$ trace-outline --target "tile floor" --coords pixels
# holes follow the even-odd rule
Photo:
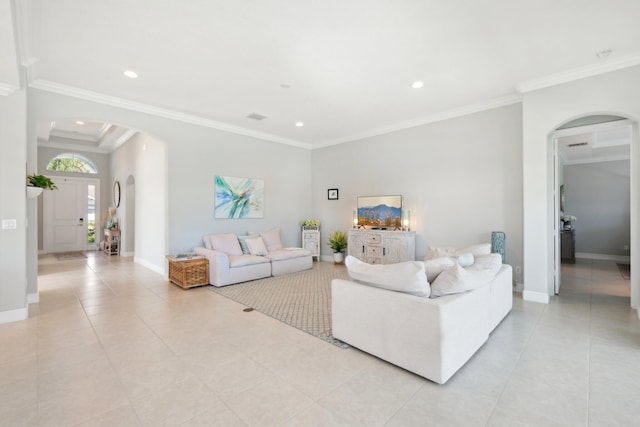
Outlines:
[[[159,275],[126,259],[92,252],[87,260],[56,261],[52,256],[42,256],[39,262],[40,303],[30,306],[30,319],[0,326],[0,426],[10,426],[436,426],[640,426],[640,322],[629,306],[629,282],[622,279],[614,263],[585,261],[564,268],[562,293],[548,305],[525,302],[516,294],[514,308],[481,349],[448,383],[442,387],[354,349],[343,350],[256,312],[244,313],[241,306],[203,288],[182,290]],[[341,268],[323,262],[313,268]]]

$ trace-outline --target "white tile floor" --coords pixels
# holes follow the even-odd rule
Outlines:
[[[548,305],[524,302],[517,293],[513,310],[474,357],[443,387],[353,349],[342,350],[254,311],[248,314],[237,304],[201,287],[184,291],[157,274],[132,263],[131,259],[92,253],[87,260],[58,261],[50,256],[41,257],[39,269],[40,304],[31,305],[29,320],[0,325],[0,425],[5,426],[340,426],[640,426],[640,322],[629,306],[629,282],[622,279],[614,263],[582,261],[563,269],[563,292]],[[313,268],[342,268],[323,263]]]

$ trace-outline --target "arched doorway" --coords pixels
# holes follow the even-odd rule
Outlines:
[[[638,163],[632,160],[638,151],[637,123],[623,115],[591,114],[568,120],[556,129],[549,137],[549,150],[553,157],[553,187],[550,195],[551,225],[553,240],[553,270],[555,295],[561,291],[563,262],[574,263],[578,252],[577,260],[598,260],[614,265],[614,262],[631,263],[638,244],[637,231],[632,231],[638,219],[638,200],[634,194],[638,179]],[[576,229],[563,230],[562,215],[572,214],[566,210],[582,209],[583,218],[592,221],[585,224],[583,240],[576,243]],[[565,175],[568,171],[581,176],[584,182],[577,182],[573,178],[571,189],[574,193],[573,203],[566,203]],[[616,237],[604,231],[612,220],[606,214],[613,209],[607,203],[619,204],[614,210],[620,217]],[[599,170],[607,169],[609,173],[616,172],[615,184],[606,182],[602,174],[596,178],[587,172],[600,162]],[[630,305],[637,308],[637,280],[629,280]],[[599,251],[592,251],[594,238],[597,242],[596,247],[606,249]],[[574,200],[580,198],[582,192],[582,206]],[[587,207],[585,200],[591,202]],[[570,251],[565,245],[570,245]]]

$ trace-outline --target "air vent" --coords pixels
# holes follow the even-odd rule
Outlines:
[[[568,144],[568,147],[575,147],[588,145],[588,142],[579,142],[581,143]]]
[[[265,115],[263,115],[259,113],[255,113],[255,112],[247,116],[249,118],[254,120],[258,120],[258,121],[266,119],[268,117]]]

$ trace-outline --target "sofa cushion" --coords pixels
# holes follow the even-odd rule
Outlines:
[[[486,255],[491,253],[491,243],[484,243],[482,244],[477,244],[464,247],[460,248],[448,247],[428,247],[428,251],[427,255],[424,259],[432,259],[442,257],[446,257],[457,256],[470,253],[475,257],[481,255]]]
[[[483,286],[492,280],[496,274],[489,270],[472,270],[466,269],[455,263],[454,265],[444,270],[434,281],[431,285],[431,298],[447,295],[461,293],[473,290]]]
[[[232,268],[236,267],[240,267],[268,262],[269,260],[262,256],[248,255],[244,254],[242,255],[235,255],[229,256],[229,266]]]
[[[242,251],[236,235],[233,233],[229,233],[227,234],[216,234],[210,235],[210,239],[211,245],[213,250],[215,250],[226,253],[228,255],[242,255]]]
[[[277,228],[259,233],[263,240],[266,248],[268,252],[270,252],[282,249],[283,247],[280,236],[280,229],[276,227]]]
[[[425,259],[424,263],[427,279],[429,283],[432,283],[443,270],[454,265],[457,262],[451,257],[440,257],[432,259]]]
[[[428,297],[430,294],[430,290],[426,275],[424,263],[419,261],[411,261],[392,264],[378,264],[374,265],[365,263],[352,256],[347,256],[345,262],[349,275],[354,281],[373,286],[394,291],[406,293],[422,297]]]
[[[474,255],[471,253],[460,253],[462,254],[454,255],[454,258],[460,266],[464,268],[470,266],[474,264]]]
[[[466,269],[469,270],[474,270],[478,271],[483,270],[489,270],[496,274],[500,269],[502,265],[502,256],[498,253],[490,253],[492,254],[476,256],[474,260],[474,264]]]
[[[266,256],[267,254],[267,250],[263,241],[262,237],[258,237],[251,239],[246,239],[247,246],[249,250],[251,255]]]
[[[297,258],[311,255],[311,252],[305,249],[301,248],[282,248],[284,249],[273,251],[268,251],[267,258],[273,261],[279,261],[289,259]]]

